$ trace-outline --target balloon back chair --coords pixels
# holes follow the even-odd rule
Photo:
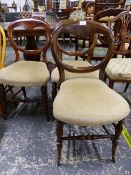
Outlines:
[[[106,76],[109,80],[109,85],[112,89],[115,81],[116,82],[127,83],[125,90],[125,92],[128,86],[130,82],[131,84],[131,48],[130,50],[131,44],[131,14],[127,11],[121,13],[114,18],[109,20],[108,22],[108,26],[114,31],[115,44],[113,57],[109,62],[109,63],[106,68]]]
[[[68,32],[66,35],[72,36],[72,38],[75,38],[76,43],[73,45],[72,43],[72,47],[66,47],[66,50],[62,44],[61,46],[66,54],[67,55],[63,58],[66,59],[63,61],[72,66],[83,67],[84,65],[89,66],[91,61],[90,58],[87,58],[86,53],[88,49],[86,45],[85,46],[83,49],[83,54],[79,54],[79,52],[82,50],[78,48],[77,45],[79,38],[74,36],[74,34],[72,35]],[[58,67],[56,66],[55,70],[54,68],[51,74],[52,88],[52,100],[54,100],[55,96],[56,96],[59,84],[60,77]],[[99,78],[99,74],[98,71],[92,72],[94,73],[80,74],[82,73],[74,74],[75,73],[65,71],[65,79],[72,79],[82,77],[84,77]],[[67,23],[78,23],[79,25],[79,20],[67,19],[69,20],[64,20],[60,22],[59,21],[58,27]],[[95,46],[96,39],[94,39],[92,46],[92,47],[96,47]],[[70,52],[71,50],[75,52],[73,54]],[[87,41],[87,43],[90,39],[88,36]],[[80,59],[84,57],[85,62],[83,59]],[[62,32],[62,35],[65,35],[65,33],[63,34]],[[76,57],[78,58],[76,61]],[[78,50],[78,52],[75,51]],[[91,56],[93,53],[91,54],[90,52]]]
[[[105,9],[114,8],[124,8],[126,0],[105,0],[107,1],[103,0],[95,0],[95,5],[94,16],[99,12]]]
[[[122,130],[123,119],[129,114],[130,110],[129,106],[125,99],[120,95],[113,90],[108,87],[103,81],[105,68],[108,62],[112,55],[113,49],[113,37],[111,31],[106,27],[97,22],[88,20],[86,23],[70,22],[61,25],[53,32],[51,46],[52,51],[56,64],[58,68],[60,77],[59,84],[60,88],[56,97],[53,104],[53,115],[57,122],[56,134],[57,138],[57,165],[60,165],[62,146],[63,140],[84,140],[105,139],[109,138],[112,142],[112,161],[115,162],[115,154],[119,138],[121,134]],[[95,46],[94,45],[98,42],[93,42],[91,46],[89,47],[87,52],[73,51],[67,51],[62,48],[58,41],[59,36],[63,33],[69,33],[80,39],[86,39],[92,37],[95,39],[99,33],[105,35],[108,39],[108,50],[106,55],[101,62],[96,62],[89,65],[85,63],[83,66],[75,65],[71,65],[63,61],[64,55],[68,55],[73,56],[79,55],[80,56],[86,54],[87,59],[91,59],[91,56]],[[64,125],[75,125],[84,127],[97,126],[102,126],[106,133],[107,134],[101,135],[98,134],[94,135],[75,135],[71,134],[67,136],[63,129]],[[71,79],[66,80],[67,72],[75,74],[90,74],[97,71],[99,69],[99,78],[92,78],[82,77]],[[108,124],[113,124],[115,131],[113,134],[108,132],[105,126]]]
[[[108,8],[110,9],[106,9],[101,11],[96,14],[94,20],[103,24],[104,25],[108,25],[108,21],[111,19],[112,19],[121,13],[121,12],[126,11],[128,10],[121,8]],[[95,51],[93,56],[95,60],[101,60],[101,57],[106,54],[106,50],[107,50],[106,46],[108,41],[108,39],[106,42],[106,38],[105,38],[101,35],[99,35],[98,38],[99,39],[97,45],[98,43],[98,45]],[[112,27],[112,30],[114,33],[113,29]],[[99,58],[98,56],[99,53]],[[105,47],[103,47],[104,45]]]
[[[20,19],[11,23],[8,27],[8,34],[11,45],[13,48],[15,52],[15,57],[16,55],[15,61],[12,57],[10,60],[12,59],[12,64],[11,64],[0,70],[0,94],[1,104],[3,112],[3,118],[6,119],[7,117],[7,106],[8,102],[13,101],[18,101],[30,103],[33,102],[42,102],[45,106],[46,115],[47,115],[48,103],[47,104],[48,99],[47,94],[47,83],[49,79],[50,75],[46,63],[46,52],[50,45],[50,29],[49,25],[45,22],[39,20],[33,19]],[[42,97],[41,97],[37,99],[29,98],[26,93],[28,88],[33,86],[37,87],[41,87]],[[15,89],[12,87],[17,87],[16,90],[11,96],[5,90],[5,86],[8,85],[9,89]],[[25,38],[22,43],[20,43],[14,38],[17,36],[24,36]],[[36,42],[36,36],[43,36],[43,40],[40,44]],[[11,98],[7,98],[10,96]],[[27,89],[25,88],[28,87]],[[21,95],[19,94],[22,93]]]

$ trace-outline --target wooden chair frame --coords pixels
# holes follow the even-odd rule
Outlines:
[[[47,63],[46,53],[48,48],[50,47],[50,40],[51,38],[50,31],[51,33],[49,24],[40,20],[32,19],[20,19],[16,21],[15,21],[10,24],[8,28],[8,32],[9,40],[15,52],[16,57],[15,62],[19,61],[20,59],[19,51],[20,52],[22,52],[24,54],[33,56],[32,57],[30,57],[35,59],[31,61],[40,61],[34,58],[41,53],[42,53],[42,62]],[[7,117],[7,103],[12,101],[28,103],[37,102],[41,102],[45,104],[45,108],[46,116],[48,115],[48,100],[47,89],[47,85],[42,86],[41,88],[42,98],[40,99],[30,99],[27,97],[25,87],[23,87],[23,86],[14,93],[12,90],[12,95],[10,99],[7,99],[7,97],[6,93],[8,93],[10,89],[11,91],[12,89],[14,87],[9,85],[9,90],[8,88],[7,92],[3,84],[0,84],[0,97],[1,101],[0,102],[2,107],[3,113],[3,118],[6,119]],[[15,40],[14,42],[14,34],[18,32],[18,33],[23,36],[23,32],[27,37],[29,36],[33,37],[34,35],[32,31],[38,27],[40,27],[42,31],[43,35],[45,35],[46,39],[46,41],[44,45],[40,48],[36,48],[36,46],[33,50],[33,47],[29,48],[24,48],[19,46]],[[22,90],[24,98],[25,99],[17,99],[16,97],[21,91]],[[22,28],[22,30],[20,29],[16,29],[17,27]]]
[[[59,85],[60,85],[65,81],[65,77],[64,70],[75,73],[81,73],[90,72],[95,70],[100,69],[100,79],[102,80],[104,79],[103,75],[105,68],[108,63],[108,62],[112,55],[114,45],[113,44],[113,37],[111,32],[109,29],[94,21],[88,21],[85,23],[87,24],[82,26],[78,24],[78,22],[71,23],[71,22],[63,23],[63,25],[61,25],[53,32],[51,46],[52,52],[57,66],[58,66],[60,77]],[[67,54],[72,56],[75,55],[80,56],[85,53],[77,52],[73,52],[75,53],[71,52],[73,51],[67,52],[60,47],[57,41],[58,38],[60,34],[65,32],[69,32],[82,39],[85,39],[88,35],[88,37],[93,34],[96,33],[102,32],[102,33],[106,34],[109,39],[109,49],[107,54],[103,61],[96,66],[82,67],[83,68],[77,67],[73,67],[66,64],[62,62],[62,53]],[[118,140],[122,131],[122,128],[123,120],[120,121],[116,124],[112,124],[115,128],[115,134],[110,134],[104,125],[103,128],[105,131],[107,135],[89,135],[67,136],[63,136],[63,128],[65,124],[65,123],[62,122],[57,120],[57,126],[56,130],[57,140],[57,165],[60,165],[62,146],[62,144],[64,140],[88,140],[101,139],[110,138],[112,142],[112,161],[115,162],[115,158],[116,150],[118,144]],[[87,54],[87,59],[91,59],[90,56],[90,51],[92,52],[92,49],[94,49],[94,45]]]

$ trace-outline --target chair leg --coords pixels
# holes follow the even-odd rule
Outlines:
[[[63,129],[63,125],[65,124],[61,123],[63,122],[57,121],[56,136],[57,134],[57,165],[60,166],[61,155],[62,147],[62,143]]]
[[[41,88],[42,98],[44,99],[45,105],[45,112],[47,120],[48,121],[49,121],[48,112],[48,99],[47,86],[42,86]]]
[[[7,103],[6,96],[5,89],[3,85],[4,84],[0,84],[0,111],[2,114],[4,121],[7,117]]]
[[[115,162],[116,149],[117,147],[119,138],[121,134],[123,127],[123,120],[119,121],[118,123],[115,127],[115,136],[112,141],[112,162],[116,163]]]
[[[114,81],[110,80],[109,81],[109,86],[112,90],[114,86]]]
[[[126,92],[129,86],[129,82],[128,84],[127,82],[125,88],[123,92]]]
[[[23,87],[21,88],[25,99],[27,99],[25,87]]]
[[[52,100],[53,102],[57,94],[57,84],[58,83],[54,82],[52,84]]]

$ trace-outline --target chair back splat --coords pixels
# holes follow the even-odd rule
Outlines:
[[[59,26],[55,32],[53,33],[52,44],[52,51],[53,55],[58,67],[60,75],[60,79],[62,83],[64,80],[64,72],[63,70],[65,69],[70,72],[79,73],[84,73],[91,72],[95,71],[99,69],[100,71],[100,79],[103,79],[102,75],[107,64],[112,55],[113,47],[113,40],[111,32],[108,28],[104,27],[98,23],[93,21],[86,21],[86,24],[82,25],[79,24],[79,21],[70,20],[66,21],[61,22]],[[98,65],[96,62],[96,64],[92,66],[79,69],[65,64],[62,61],[62,55],[64,54],[72,57],[74,56],[83,57],[89,62],[93,61],[92,60],[93,53],[96,46],[97,39],[98,33],[100,33],[104,35],[108,38],[109,42],[109,44],[108,49],[106,54],[103,58],[101,62],[100,61]],[[60,35],[64,34],[62,33],[68,33],[74,36],[76,39],[83,40],[85,39],[89,41],[89,45],[84,49],[87,49],[83,51],[79,50],[68,51],[57,42]],[[97,26],[95,27],[94,28],[94,23]]]
[[[125,88],[124,91],[126,91],[129,85],[130,82],[131,84],[131,14],[127,11],[123,11],[125,12],[122,12],[115,17],[109,20],[108,23],[108,27],[110,27],[114,34],[115,45],[113,53],[113,57],[110,61],[106,68],[106,77],[108,78],[110,87],[113,88],[115,82],[127,83]]]
[[[53,114],[57,122],[56,132],[57,140],[57,165],[60,165],[62,146],[62,142],[65,140],[86,140],[105,139],[109,138],[112,142],[112,161],[115,162],[115,158],[116,150],[118,144],[118,140],[121,134],[122,130],[122,126],[124,118],[130,113],[130,108],[128,104],[124,98],[113,90],[111,89],[102,81],[104,77],[105,69],[109,61],[112,56],[114,44],[112,33],[110,29],[94,21],[78,22],[80,21],[71,21],[67,20],[60,23],[53,33],[52,38],[51,47],[54,58],[59,71],[59,83],[60,87],[56,96],[54,100],[53,107]],[[84,51],[78,50],[73,50],[73,49],[69,51],[63,47],[59,41],[59,36],[65,33],[68,33],[74,36],[76,39],[81,40],[85,39],[89,41]],[[97,42],[97,38],[99,34],[106,37],[108,41],[107,48],[107,52],[101,61],[96,62],[92,61],[92,56],[96,46]],[[71,62],[64,60],[65,55],[72,58],[76,56],[80,59],[80,57],[84,57],[85,59],[80,66],[75,62]],[[79,129],[83,127],[82,135],[80,130],[73,130],[68,134],[67,132],[63,132],[63,127],[67,125],[71,125],[72,129],[76,127]],[[91,127],[102,126],[105,132],[95,134],[93,129],[93,133]],[[114,133],[110,133],[108,129],[109,125],[113,124],[115,129]],[[99,74],[99,78],[94,77],[91,73],[96,72],[97,70]],[[88,134],[84,133],[86,127],[94,134]],[[91,74],[88,77],[87,74]]]

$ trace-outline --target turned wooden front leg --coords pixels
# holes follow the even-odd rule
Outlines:
[[[56,82],[52,82],[52,102],[53,102],[57,94],[57,83]]]
[[[119,138],[122,132],[123,126],[123,120],[119,121],[118,123],[115,127],[115,136],[112,141],[112,161],[115,163],[116,147],[117,148]]]
[[[62,122],[58,121],[57,122],[56,134],[57,138],[57,165],[60,166],[61,155],[62,147],[62,142],[63,130],[63,126],[64,124]]]
[[[0,84],[0,112],[2,115],[4,120],[5,119],[7,118],[7,103],[6,96],[5,89],[3,85],[4,84]]]
[[[46,86],[42,86],[41,89],[42,96],[43,100],[45,103],[45,112],[47,120],[48,121],[49,121],[48,112],[48,98],[47,85]]]

